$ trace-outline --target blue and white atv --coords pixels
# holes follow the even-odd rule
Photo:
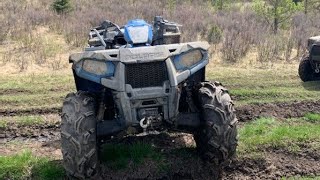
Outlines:
[[[102,139],[115,137],[121,134],[133,134],[142,133],[147,134],[151,131],[160,131],[166,129],[176,131],[192,133],[200,154],[206,161],[217,165],[221,165],[235,155],[237,143],[237,119],[235,115],[234,105],[226,89],[219,83],[212,83],[205,80],[205,68],[209,61],[208,49],[210,45],[206,42],[198,42],[180,43],[180,34],[179,25],[165,20],[161,17],[156,16],[152,26],[143,20],[131,20],[125,26],[121,27],[109,21],[104,21],[99,27],[92,29],[89,35],[89,45],[84,52],[71,54],[69,60],[72,65],[77,92],[68,94],[63,104],[61,134],[62,143],[63,163],[69,177],[82,179],[86,179],[97,175],[99,171],[99,143]]]

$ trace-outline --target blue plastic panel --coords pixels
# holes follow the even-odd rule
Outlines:
[[[135,19],[137,20],[133,20],[129,21],[125,27],[124,37],[128,44],[132,44],[130,45],[137,44],[142,44],[144,43],[148,45],[149,43],[149,46],[152,42],[153,34],[152,30],[152,26],[143,20],[139,19]],[[144,41],[134,42],[138,39],[145,39]],[[147,28],[147,32],[143,31]],[[143,36],[148,36],[146,37]],[[133,33],[135,34],[132,34]]]

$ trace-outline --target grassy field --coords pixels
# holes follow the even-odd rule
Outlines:
[[[207,79],[221,82],[229,89],[231,94],[234,98],[237,106],[254,103],[302,101],[303,100],[320,100],[320,85],[316,82],[302,83],[297,74],[297,65],[279,65],[271,69],[232,67],[225,67],[221,65],[215,67],[214,64],[210,64],[207,73]],[[240,127],[239,134],[238,158],[246,157],[250,154],[261,157],[264,151],[271,148],[282,149],[291,153],[298,153],[307,147],[311,151],[317,151],[320,147],[320,114],[308,113],[303,118],[287,119],[261,118],[245,124]],[[63,99],[67,93],[75,90],[72,74],[68,72],[64,71],[62,72],[53,72],[29,74],[20,74],[4,76],[0,77],[0,111],[15,110],[27,110],[49,108],[60,108],[62,104]],[[48,157],[41,157],[35,156],[28,150],[14,155],[4,156],[0,154],[0,179],[24,179],[28,178],[37,179],[62,179],[65,174],[60,161],[56,161]],[[106,146],[104,152],[102,159],[106,162],[105,165],[117,170],[125,169],[127,165],[131,162],[138,164],[148,159],[159,162],[159,169],[165,170],[169,168],[162,162],[165,157],[161,150],[155,148],[149,144],[141,144],[124,145]],[[13,121],[22,126],[47,123],[46,119],[40,115],[30,115],[26,116],[0,117],[0,130]],[[194,147],[188,147],[186,152],[183,148],[174,150],[180,155],[194,151]],[[307,177],[300,179],[309,179]]]
[[[236,101],[236,105],[255,103],[275,102],[309,100],[320,100],[320,83],[316,82],[311,82],[303,83],[298,76],[297,69],[298,71],[298,65],[278,65],[271,69],[258,69],[252,68],[230,67],[220,67],[222,66],[214,67],[212,63],[207,74],[207,79],[212,80],[216,80],[223,83],[230,91],[231,94]]]
[[[64,72],[60,73],[55,72],[51,73],[50,72],[45,74],[20,74],[0,77],[0,102],[1,106],[0,110],[28,110],[33,109],[52,108],[61,107],[62,101],[68,92],[74,91],[74,84],[72,75]]]
[[[0,116],[0,128],[5,128],[11,125],[11,124],[15,124],[17,126],[26,126],[39,125],[37,126],[50,125],[59,124],[60,122],[60,116],[57,114],[49,114],[45,115],[30,115],[12,116]]]
[[[320,100],[320,83],[314,82],[302,83],[297,74],[297,65],[278,65],[278,67],[271,69],[243,68],[239,67],[227,67],[219,66],[215,67],[213,63],[208,66],[207,79],[222,82],[230,91],[236,102],[236,105],[240,105],[253,103],[257,103],[285,101],[316,100]],[[43,74],[39,73],[35,74],[20,74],[0,77],[0,111],[9,110],[25,110],[49,108],[57,108],[61,107],[63,99],[67,93],[75,90],[72,74],[65,71],[61,72],[50,72]]]

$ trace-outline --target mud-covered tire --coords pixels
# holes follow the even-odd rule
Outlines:
[[[304,60],[303,58],[299,65],[299,69],[298,71],[300,79],[304,82],[311,81],[315,80],[315,73],[313,69],[312,68],[310,61],[309,62],[309,57],[305,57]]]
[[[98,152],[96,138],[96,128],[95,103],[93,98],[89,94],[85,92],[80,91],[76,93],[71,93],[67,95],[63,104],[62,112],[61,137],[61,146],[63,158],[63,165],[70,179],[89,179],[93,177],[97,174],[99,166],[98,157]]]
[[[205,82],[201,84],[201,87],[198,92],[199,102],[199,106],[201,110],[201,128],[194,133],[194,138],[196,143],[197,149],[203,159],[207,162],[212,163],[218,166],[222,165],[229,160],[234,156],[236,152],[237,142],[237,119],[235,113],[234,105],[228,92],[220,83],[213,83]]]

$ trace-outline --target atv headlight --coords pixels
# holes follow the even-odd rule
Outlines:
[[[176,56],[173,61],[174,64],[177,70],[184,70],[189,69],[196,65],[203,59],[203,55],[201,51],[202,50],[196,49],[198,50],[192,50],[180,55]]]
[[[105,61],[89,60],[84,60],[82,65],[82,69],[86,72],[92,74],[96,76],[107,77],[113,76],[114,75],[115,67],[113,63],[109,61]]]

